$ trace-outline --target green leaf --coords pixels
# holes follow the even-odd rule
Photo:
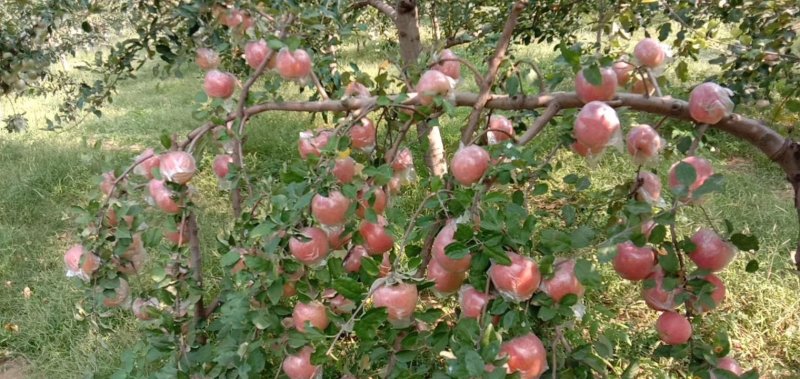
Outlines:
[[[445,255],[450,258],[455,259],[460,259],[465,257],[470,254],[469,248],[460,242],[453,242],[445,247]]]
[[[162,132],[160,136],[160,142],[166,149],[170,149],[172,145],[172,140],[169,133],[165,130],[162,130]]]
[[[687,188],[691,186],[695,181],[697,177],[695,168],[690,164],[680,161],[677,166],[675,170],[676,176],[680,184]]]
[[[490,246],[485,246],[483,252],[492,260],[496,263],[502,265],[510,265],[512,262],[507,253],[502,249]]]
[[[374,277],[379,274],[379,268],[377,262],[373,258],[369,257],[364,257],[361,262],[362,262],[361,269],[368,275]]]
[[[755,273],[759,268],[759,263],[757,260],[753,259],[748,262],[746,266],[746,272],[751,273]]]
[[[666,226],[658,224],[652,229],[650,233],[649,242],[653,244],[659,244],[663,242],[666,236]]]
[[[792,112],[796,113],[800,113],[800,100],[796,99],[791,99],[786,102],[786,109]]]
[[[479,377],[485,372],[484,367],[485,363],[479,353],[473,350],[468,350],[464,357],[466,365],[467,370],[470,375],[474,377]]]
[[[592,268],[592,263],[589,261],[584,259],[580,259],[576,261],[575,268],[575,274],[580,283],[586,286],[593,287],[597,287],[601,285],[602,280],[600,274]]]
[[[347,298],[351,300],[358,301],[362,300],[366,290],[362,283],[358,282],[351,278],[347,277],[341,277],[333,280],[333,287],[338,293]]]
[[[221,260],[220,261],[223,266],[231,266],[238,262],[241,257],[241,255],[239,251],[235,250],[230,250],[229,252],[222,256]]]
[[[731,236],[730,240],[739,250],[744,251],[751,251],[749,250],[758,251],[759,249],[759,242],[757,237],[753,235],[748,235],[741,233],[736,233]]]
[[[667,249],[667,255],[658,255],[658,261],[659,265],[663,268],[665,272],[674,273],[678,272],[679,268],[679,260],[674,250],[675,249]]]
[[[417,319],[429,324],[433,324],[442,317],[444,313],[441,309],[431,308],[421,312],[416,312],[414,317]]]
[[[688,64],[684,61],[682,60],[677,64],[676,69],[676,74],[679,79],[683,82],[685,82],[689,80],[689,73]]]
[[[638,360],[633,360],[623,372],[621,376],[621,379],[634,379],[639,377],[639,373],[640,369]]]
[[[516,96],[519,92],[520,88],[520,84],[519,79],[516,75],[510,75],[506,81],[506,90],[508,94],[508,96],[512,97]]]
[[[574,231],[571,234],[570,241],[571,239],[571,247],[574,249],[580,249],[589,246],[594,238],[596,234],[594,230],[589,227],[585,225],[581,225]]]
[[[90,23],[88,21],[84,21],[81,23],[81,27],[84,32],[89,33],[92,31],[92,27]]]
[[[720,174],[714,174],[706,179],[700,187],[693,191],[692,196],[693,198],[697,199],[701,197],[706,194],[714,192],[720,192],[724,191],[725,181],[724,177]]]
[[[582,71],[584,77],[588,82],[594,86],[600,86],[602,83],[602,77],[599,66],[597,64],[593,64],[586,68]]]

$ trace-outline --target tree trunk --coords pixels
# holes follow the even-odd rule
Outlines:
[[[414,65],[421,51],[421,42],[419,30],[417,0],[398,0],[395,7],[396,13],[395,24],[397,31],[399,46],[404,68]]]
[[[434,126],[426,129],[428,130],[427,136],[429,145],[427,154],[426,155],[426,163],[431,172],[431,175],[442,178],[447,172],[448,168],[445,151],[441,135],[438,126]]]

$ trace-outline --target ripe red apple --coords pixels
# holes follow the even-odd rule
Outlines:
[[[662,187],[660,179],[657,175],[647,171],[642,171],[638,174],[637,179],[640,183],[640,185],[636,192],[636,196],[638,200],[647,202],[653,204],[661,202],[661,196],[660,192]]]
[[[695,170],[696,175],[695,180],[689,187],[689,191],[690,193],[702,186],[706,179],[714,173],[710,162],[703,158],[695,156],[689,156],[680,161],[691,165]],[[677,176],[676,169],[679,162],[677,162],[671,166],[668,178],[669,186],[675,191],[681,184]]]
[[[653,230],[656,226],[656,223],[652,220],[648,220],[644,222],[643,222],[641,226],[641,231],[644,236],[649,240],[651,234]]]
[[[594,101],[607,101],[612,99],[616,96],[617,79],[615,71],[609,67],[600,68],[601,78],[601,85],[594,85],[587,80],[584,75],[584,70],[581,70],[576,77],[575,82],[575,87],[577,96],[582,102],[587,103]]]
[[[387,250],[387,252],[383,253],[383,257],[381,263],[379,267],[379,277],[387,277],[391,271],[392,269],[392,262],[390,258],[390,254]]]
[[[228,176],[229,170],[229,165],[233,164],[234,160],[230,155],[225,154],[223,155],[217,155],[214,160],[213,165],[213,169],[215,173],[218,178],[223,179]]]
[[[420,105],[429,105],[433,103],[434,96],[446,96],[452,89],[451,79],[446,75],[439,71],[435,70],[429,70],[422,74],[416,87],[415,87],[418,94]]]
[[[678,345],[686,343],[691,338],[692,332],[692,326],[685,316],[672,311],[664,311],[657,320],[656,325],[656,329],[662,342],[669,345]]]
[[[382,214],[386,208],[387,202],[387,197],[385,192],[381,187],[376,186],[369,188],[367,187],[357,192],[357,198],[358,206],[356,210],[356,215],[360,218],[365,217],[366,209],[370,208],[377,214]]]
[[[118,271],[127,275],[136,275],[140,273],[145,264],[148,257],[141,237],[141,233],[135,233],[129,246],[123,254],[121,254],[119,258],[113,258],[113,261]]]
[[[395,326],[402,327],[410,325],[411,321],[418,299],[418,291],[415,285],[408,283],[400,283],[392,286],[388,285],[382,286],[375,290],[372,296],[373,303],[375,307],[386,307],[388,314],[388,320]]]
[[[160,156],[160,171],[166,180],[180,184],[186,184],[191,180],[196,170],[196,165],[194,157],[189,153],[181,151],[171,151]]]
[[[657,132],[653,128],[645,124],[634,126],[628,134],[626,139],[628,152],[633,158],[634,163],[639,164],[643,164],[650,161],[658,155],[664,146],[664,142]]]
[[[715,272],[722,271],[735,257],[736,252],[734,246],[721,239],[713,230],[706,228],[701,228],[692,236],[691,240],[695,246],[695,250],[688,255],[699,268]]]
[[[364,117],[353,125],[351,127],[349,131],[349,136],[351,140],[352,147],[369,153],[374,149],[376,138],[376,128],[374,123],[368,118]]]
[[[445,252],[446,246],[454,242],[454,235],[457,229],[457,225],[454,219],[449,219],[444,226],[439,232],[435,238],[431,248],[431,253],[432,261],[436,261],[442,269],[451,272],[464,272],[469,270],[471,262],[472,255],[468,253],[465,257],[456,259],[448,257]]]
[[[466,272],[453,272],[445,270],[436,260],[433,259],[429,262],[426,274],[427,279],[433,281],[435,290],[441,294],[448,295],[458,290],[461,286],[466,276]]]
[[[148,299],[138,298],[133,301],[131,306],[134,316],[138,319],[144,321],[151,320],[152,318],[151,312],[157,310],[159,306],[159,303],[157,299],[153,297]]]
[[[307,265],[316,265],[323,261],[327,256],[330,250],[327,235],[323,230],[315,227],[306,227],[299,232],[303,237],[303,241],[293,236],[289,241],[289,249],[292,255],[299,261]]]
[[[564,260],[557,260],[554,266],[554,272],[552,277],[548,278],[542,279],[540,287],[542,291],[550,296],[556,303],[560,302],[563,297],[569,294],[574,294],[579,297],[583,296],[585,290],[579,281],[575,273],[575,267],[576,261],[573,259],[566,259]]]
[[[302,159],[306,159],[310,154],[318,157],[321,155],[321,150],[326,147],[332,134],[329,130],[324,130],[315,135],[312,131],[299,132],[298,150]]]
[[[627,62],[621,61],[613,63],[612,68],[616,75],[618,85],[623,86],[627,84],[630,79],[631,75],[635,68],[633,64]]]
[[[216,69],[220,65],[220,60],[219,56],[217,52],[211,49],[207,48],[200,48],[196,50],[196,63],[202,70],[207,71]]]
[[[504,116],[500,115],[493,115],[490,117],[487,135],[487,140],[490,145],[500,143],[506,141],[513,140],[515,134],[512,122]]]
[[[715,367],[716,371],[726,371],[736,376],[743,375],[744,371],[735,359],[731,357],[723,357],[718,359]],[[718,378],[713,371],[710,374],[710,379],[716,379]]]
[[[176,230],[164,230],[164,237],[171,242],[177,246],[181,246],[188,242],[189,238],[188,231],[188,226],[186,222],[181,222],[176,226]]]
[[[570,146],[571,150],[577,154],[584,157],[588,157],[592,154],[591,153],[590,149],[584,145],[576,141],[571,145]]]
[[[394,159],[390,162],[394,172],[402,172],[410,168],[414,168],[413,161],[413,156],[409,148],[405,147],[398,151],[395,155]]]
[[[326,227],[325,230],[327,234],[330,247],[333,250],[338,250],[343,248],[352,238],[352,233],[343,234],[346,228],[342,225],[338,225],[340,226]]]
[[[666,58],[666,52],[661,43],[654,39],[650,38],[646,38],[637,43],[634,49],[634,55],[639,63],[644,66],[651,68],[655,68],[663,64]]]
[[[389,251],[393,248],[394,242],[394,238],[385,230],[386,221],[382,216],[378,216],[378,223],[371,223],[365,220],[360,224],[359,231],[365,242],[364,246],[370,255],[378,255]]]
[[[337,294],[329,300],[330,306],[332,311],[337,314],[347,314],[351,313],[355,308],[355,303],[351,300],[346,298],[340,294]]]
[[[118,307],[124,304],[128,299],[130,292],[130,288],[128,282],[124,279],[120,278],[118,286],[114,291],[114,295],[111,297],[103,297],[103,305],[110,308]]]
[[[177,214],[180,212],[181,208],[176,201],[172,198],[173,192],[168,188],[167,188],[164,180],[151,179],[148,185],[149,195],[152,197],[159,209],[168,214]]]
[[[287,48],[282,48],[277,55],[276,60],[275,67],[280,76],[287,80],[302,79],[306,77],[311,73],[312,65],[311,59],[308,53],[302,49],[298,49],[291,53]]]
[[[651,309],[663,311],[670,311],[675,309],[678,305],[675,300],[675,297],[683,291],[679,286],[669,291],[664,288],[663,283],[665,273],[659,265],[656,265],[654,271],[645,279],[648,281],[652,280],[654,285],[653,287],[647,288],[644,282],[642,286],[642,296],[645,302]]]
[[[459,302],[461,310],[461,315],[466,318],[479,318],[483,311],[484,307],[486,307],[491,299],[491,296],[477,290],[469,284],[464,284],[459,291]]]
[[[481,147],[476,145],[472,145],[461,148],[455,153],[451,163],[451,170],[454,177],[461,185],[469,186],[478,182],[483,176],[489,167],[490,157],[489,153]]]
[[[245,45],[245,58],[246,62],[252,69],[256,69],[263,63],[267,56],[271,54],[271,50],[263,39],[249,42]],[[266,68],[271,69],[275,67],[275,56],[271,55],[270,61],[267,63]]]
[[[591,156],[600,154],[620,130],[620,122],[614,109],[602,102],[592,101],[583,106],[577,116],[574,126],[573,132],[577,142],[587,148]]]
[[[114,183],[116,178],[113,171],[109,171],[102,174],[102,180],[100,184],[100,189],[103,194],[110,197],[114,188]]]
[[[641,78],[637,78],[631,86],[631,93],[643,95],[651,96],[655,94],[655,88],[649,80],[642,80]]]
[[[714,305],[713,307],[708,306],[700,302],[697,296],[693,296],[689,303],[692,308],[698,313],[703,313],[718,308],[721,303],[725,298],[726,294],[726,287],[720,278],[713,274],[708,274],[702,278],[713,285],[714,289],[710,295]]]
[[[345,97],[365,97],[367,98],[372,96],[368,88],[362,84],[358,82],[350,82],[345,89],[344,94]]]
[[[148,179],[153,179],[152,170],[160,166],[160,157],[153,152],[155,151],[151,148],[147,148],[147,149],[137,156],[134,160],[134,162],[141,162],[134,168],[133,172],[138,175],[144,176]]]
[[[507,252],[508,255],[512,262],[510,266],[506,266],[493,262],[489,270],[489,275],[495,287],[502,296],[507,299],[516,302],[528,300],[539,287],[541,279],[541,275],[537,264],[530,258],[521,256],[515,253]]]
[[[305,322],[309,321],[312,326],[322,331],[326,329],[330,322],[326,312],[325,306],[321,303],[317,301],[313,301],[309,303],[298,302],[295,306],[292,315],[293,323],[296,330],[300,332],[305,332]]]
[[[712,125],[719,122],[733,111],[734,104],[730,98],[734,93],[730,90],[720,86],[715,83],[707,82],[696,87],[691,91],[689,99],[689,109],[691,117],[698,122]]]
[[[356,245],[351,249],[343,262],[343,265],[346,271],[351,273],[355,273],[360,271],[362,258],[368,256],[368,252],[364,247],[360,245]]]
[[[346,218],[347,212],[350,206],[350,200],[339,191],[330,191],[327,197],[317,193],[313,198],[311,204],[311,212],[315,219],[321,224],[327,226],[337,226],[343,224]]]
[[[653,271],[656,265],[656,260],[655,253],[651,247],[646,246],[638,247],[630,241],[626,241],[617,245],[617,253],[613,260],[613,266],[615,271],[623,278],[628,280],[637,281],[647,278]]]
[[[232,74],[214,69],[207,72],[205,76],[204,87],[205,92],[209,97],[216,98],[227,99],[233,95],[236,79]]]
[[[346,157],[344,158],[336,159],[332,173],[337,179],[340,184],[344,184],[351,183],[355,175],[356,171],[356,162],[350,157]]]
[[[284,360],[281,366],[284,373],[291,379],[314,379],[321,375],[321,367],[317,366],[311,364],[311,356],[314,351],[314,347],[306,346],[294,355],[288,355]]]
[[[243,14],[240,10],[235,8],[229,9],[223,7],[217,11],[218,21],[222,24],[230,28],[234,28],[238,26],[242,23],[243,19]]]
[[[541,340],[534,333],[529,334],[515,338],[503,343],[501,346],[499,356],[501,357],[508,356],[507,369],[508,374],[519,372],[521,378],[529,379],[539,378],[542,373],[548,369],[547,356],[547,352]]]
[[[95,271],[99,269],[101,262],[98,256],[86,250],[83,246],[78,244],[73,246],[67,250],[64,256],[64,261],[67,268],[67,277],[71,277],[76,276],[85,281],[89,280]]]
[[[438,63],[431,68],[440,72],[446,75],[455,80],[459,80],[461,71],[460,62],[453,60]],[[451,50],[445,49],[440,52],[438,56],[438,60],[455,59],[459,58]]]

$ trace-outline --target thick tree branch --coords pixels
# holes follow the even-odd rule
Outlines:
[[[491,97],[491,89],[497,74],[500,65],[505,55],[507,49],[513,36],[513,32],[516,26],[518,18],[522,11],[528,3],[526,0],[520,0],[513,5],[496,48],[495,53],[489,63],[488,69],[481,86],[481,91],[477,100],[474,105],[467,124],[462,133],[461,140],[462,144],[467,144],[471,139],[478,126],[481,114],[487,102]]]
[[[448,48],[468,43],[481,38],[485,35],[494,30],[494,26],[490,24],[486,24],[476,33],[465,33],[455,36],[448,37],[445,41],[443,48]]]
[[[394,8],[388,4],[380,0],[368,0],[364,1],[360,1],[353,4],[350,8],[353,9],[357,9],[366,6],[370,6],[376,9],[388,17],[392,20],[396,19],[397,14]]]

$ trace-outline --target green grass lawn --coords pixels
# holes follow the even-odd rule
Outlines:
[[[99,181],[99,173],[128,161],[146,146],[157,146],[160,132],[183,133],[199,125],[191,118],[194,97],[201,88],[201,73],[191,72],[181,79],[158,80],[144,70],[138,80],[123,82],[113,104],[104,109],[104,117],[58,132],[40,131],[44,118],[59,104],[55,98],[20,99],[14,108],[26,111],[34,130],[24,134],[0,135],[0,266],[0,334],[0,363],[5,359],[17,359],[28,363],[30,377],[59,378],[84,377],[95,372],[100,378],[109,375],[118,364],[120,354],[137,340],[137,325],[125,310],[107,320],[114,332],[100,332],[88,322],[77,319],[77,307],[84,293],[79,284],[65,277],[62,256],[66,248],[76,241],[69,207],[83,204]],[[717,148],[702,151],[727,178],[727,192],[713,197],[706,207],[713,220],[729,219],[759,236],[761,269],[752,275],[744,272],[745,258],[740,258],[721,275],[728,287],[728,296],[720,311],[708,315],[710,325],[726,325],[733,340],[736,357],[746,368],[759,367],[764,377],[797,377],[800,367],[800,278],[791,272],[790,254],[793,250],[798,227],[789,184],[784,181],[782,172],[751,148],[720,134],[711,134]],[[658,376],[656,367],[670,364],[649,359],[657,338],[652,327],[657,314],[648,310],[639,298],[637,287],[616,279],[609,267],[603,267],[608,291],[587,294],[593,301],[603,303],[617,313],[616,321],[630,330],[630,345],[621,345],[615,367],[625,367],[632,358],[641,357],[644,366]],[[249,163],[268,173],[296,154],[296,132],[309,128],[310,115],[279,113],[259,115],[252,123],[247,151]],[[565,164],[554,176],[558,179],[571,172],[592,176],[592,188],[582,196],[590,198],[632,176],[635,170],[627,157],[619,153],[608,153],[595,168],[565,150],[558,155]],[[203,237],[209,245],[228,210],[208,171],[196,181],[205,210],[201,218]],[[468,111],[462,110],[454,117],[443,117],[442,124],[448,150],[451,154]],[[548,47],[528,47],[518,53],[548,63],[554,58]],[[685,212],[685,231],[706,223],[699,211]],[[648,120],[626,112],[621,116],[626,125]],[[709,68],[698,63],[692,68],[698,78]],[[672,161],[665,158],[658,166],[659,173],[665,173]],[[552,133],[545,132],[540,143],[552,143]],[[4,114],[11,113],[10,103],[0,101]],[[378,64],[363,64],[361,69],[374,70]],[[670,92],[681,96],[686,90],[676,89]],[[29,297],[22,295],[26,287],[32,292]],[[464,88],[475,88],[465,79]]]

